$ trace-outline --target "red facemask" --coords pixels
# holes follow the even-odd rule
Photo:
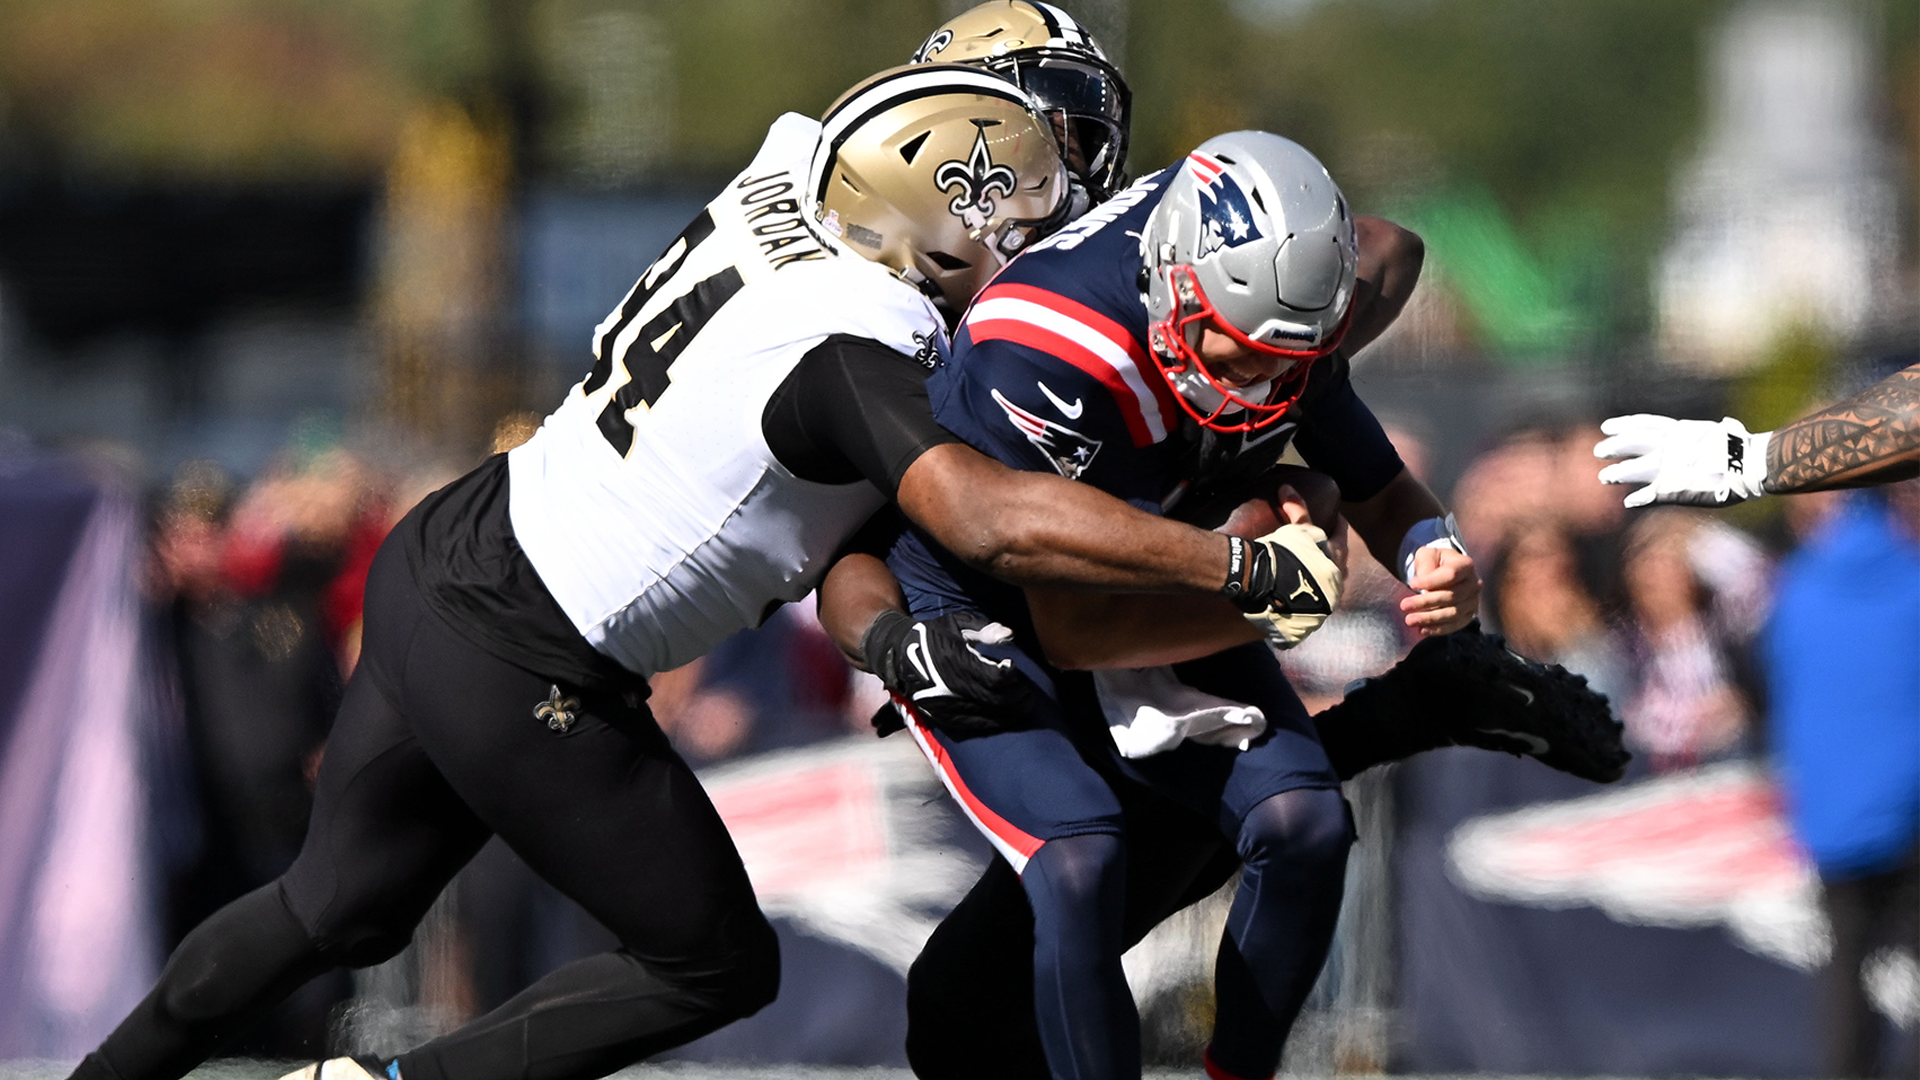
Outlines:
[[[1153,358],[1174,389],[1175,401],[1202,426],[1219,432],[1243,432],[1267,427],[1279,420],[1302,394],[1313,361],[1337,351],[1353,317],[1351,304],[1332,334],[1319,346],[1309,349],[1292,349],[1256,341],[1221,317],[1198,283],[1190,266],[1176,265],[1165,270],[1176,304],[1170,316],[1149,326],[1149,341]],[[1252,402],[1212,376],[1190,342],[1189,328],[1213,329],[1258,354],[1299,361],[1273,381],[1264,402]],[[1205,414],[1180,391],[1175,376],[1197,372],[1222,398],[1220,405]],[[1222,414],[1237,410],[1244,411],[1246,417],[1238,423],[1221,422]]]

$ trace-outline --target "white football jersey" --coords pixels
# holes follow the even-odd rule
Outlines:
[[[647,676],[690,662],[738,630],[759,625],[779,603],[800,600],[816,585],[833,553],[886,499],[872,483],[826,484],[798,479],[776,460],[761,427],[768,399],[803,357],[831,334],[869,338],[909,355],[944,348],[945,324],[927,298],[883,267],[818,240],[801,219],[801,190],[820,124],[790,113],[776,121],[756,158],[657,261],[595,333],[595,367],[529,441],[509,453],[509,515],[516,538],[543,583],[587,642],[628,669]]]

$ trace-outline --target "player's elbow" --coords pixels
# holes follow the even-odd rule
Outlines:
[[[1361,276],[1379,281],[1383,284],[1408,283],[1417,278],[1424,261],[1425,249],[1424,242],[1418,234],[1384,218],[1361,215],[1354,220],[1361,254]]]
[[[1382,249],[1381,258],[1391,280],[1405,282],[1410,282],[1417,279],[1424,263],[1425,247],[1423,239],[1415,232],[1390,222],[1385,222],[1380,240]]]
[[[1046,528],[1031,515],[1017,509],[1002,506],[983,508],[983,512],[967,519],[959,530],[958,546],[949,543],[948,547],[957,556],[974,568],[1003,579],[1020,579],[1022,570],[1047,549]]]

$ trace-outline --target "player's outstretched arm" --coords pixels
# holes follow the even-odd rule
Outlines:
[[[1920,475],[1920,363],[1895,373],[1844,402],[1791,423],[1773,433],[1766,451],[1767,475],[1763,489],[1770,494],[1796,493],[1897,482]]]
[[[1095,488],[1051,474],[1012,469],[961,443],[946,443],[924,452],[901,477],[896,500],[902,511],[956,556],[984,571],[1015,584],[1122,591],[1219,593],[1230,574],[1230,548],[1226,537],[1143,512]]]
[[[1025,590],[1034,627],[1050,662],[1059,668],[1086,670],[1147,667],[1188,661],[1261,638],[1262,628],[1251,623],[1225,598],[1097,593],[1031,588]],[[1246,503],[1215,531],[1251,539],[1269,531],[1278,523],[1319,528],[1328,538],[1328,555],[1344,575],[1346,535],[1329,483],[1316,504],[1288,483],[1279,487],[1271,502],[1261,498]]]
[[[1789,494],[1890,483],[1920,475],[1920,367],[1919,363],[1898,372],[1851,398],[1770,432],[1752,433],[1731,416],[1716,422],[1677,419],[1655,414],[1615,416],[1601,424],[1607,437],[1594,448],[1596,457],[1615,460],[1598,474],[1603,483],[1641,485],[1624,497],[1626,507],[1666,504],[1723,507],[1768,494]]]

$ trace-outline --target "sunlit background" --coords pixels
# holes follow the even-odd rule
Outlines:
[[[1823,981],[1859,883],[1910,877],[1920,804],[1910,798],[1872,855],[1836,854],[1804,828],[1821,790],[1794,782],[1792,720],[1768,693],[1794,658],[1772,597],[1796,580],[1794,556],[1859,517],[1886,517],[1893,555],[1912,560],[1920,519],[1912,483],[1882,497],[1773,500],[1722,513],[1622,511],[1590,454],[1601,416],[1642,409],[1772,427],[1917,360],[1916,175],[1920,175],[1920,8],[1908,0],[1088,0],[1065,4],[1099,36],[1134,88],[1133,173],[1149,172],[1216,132],[1257,126],[1287,135],[1319,154],[1356,208],[1411,226],[1428,244],[1421,290],[1392,332],[1355,361],[1356,383],[1419,474],[1451,501],[1489,587],[1485,616],[1527,654],[1568,664],[1611,695],[1638,758],[1627,782],[1603,790],[1503,756],[1453,749],[1351,783],[1361,831],[1335,955],[1289,1048],[1286,1071],[1805,1076],[1828,1068]],[[333,702],[357,655],[359,588],[379,539],[420,496],[525,436],[590,364],[589,331],[786,110],[816,114],[859,77],[902,61],[962,0],[0,0],[0,1060],[76,1060],[145,992],[170,946],[216,906],[278,874],[297,848]],[[762,1014],[675,1053],[693,1061],[900,1066],[905,966],[987,857],[909,745],[865,735],[875,690],[842,662],[805,603],[656,683],[655,713],[714,793],[782,936],[786,992]],[[495,844],[448,890],[407,952],[378,968],[316,981],[234,1053],[275,1058],[394,1050],[463,1021],[606,936]],[[1208,1020],[1217,899],[1182,914],[1128,958],[1153,1062],[1193,1069]],[[1349,608],[1284,663],[1316,708],[1403,653],[1393,580],[1361,567]],[[1849,969],[1889,1068],[1914,1069],[1920,974],[1911,946],[1875,936]],[[1919,719],[1837,705],[1875,675],[1834,670],[1833,740],[1869,757],[1920,758]]]

